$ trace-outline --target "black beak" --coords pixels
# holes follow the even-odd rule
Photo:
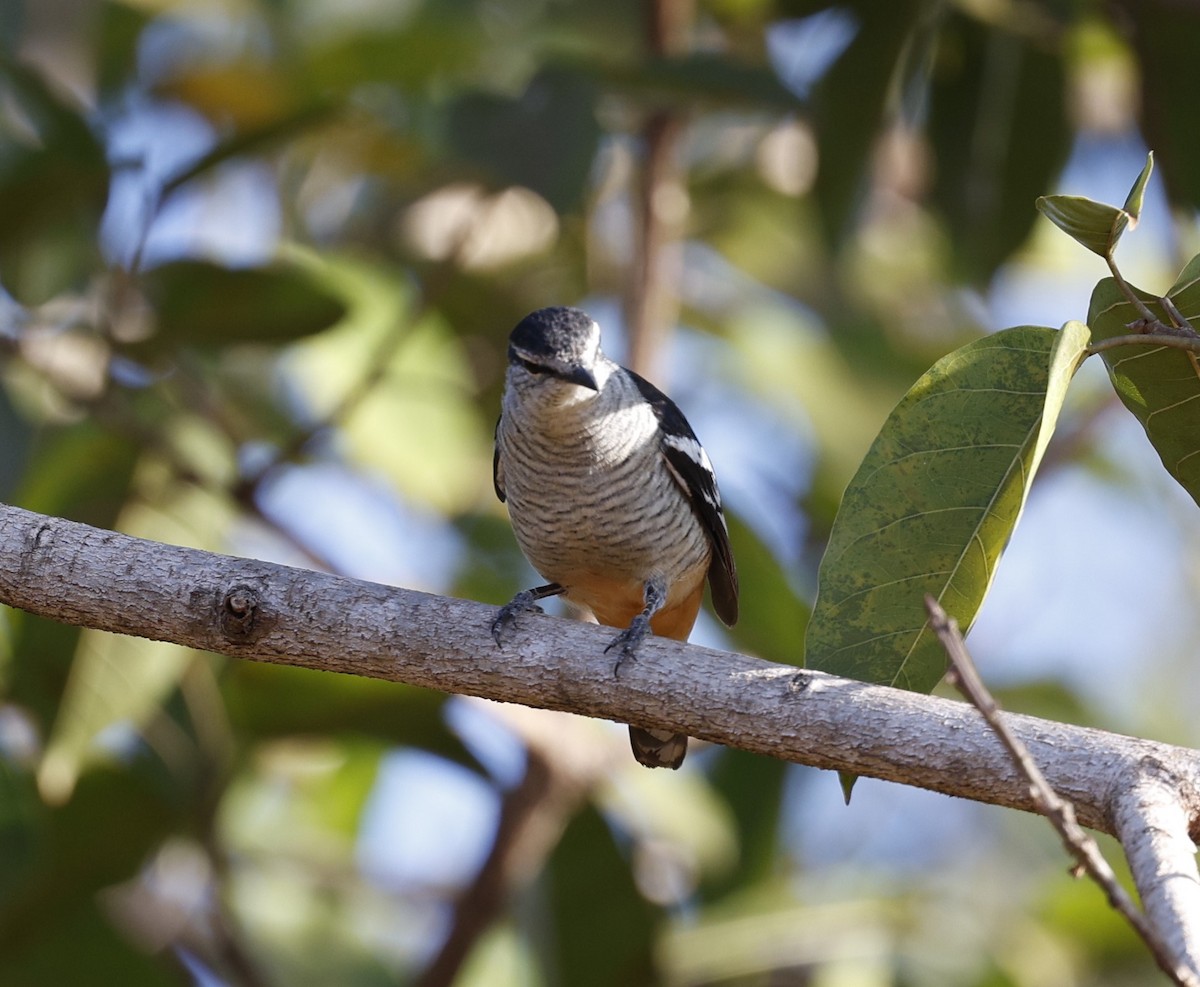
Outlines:
[[[594,375],[590,370],[581,366],[564,367],[554,375],[564,380],[589,389],[598,392],[599,387]]]

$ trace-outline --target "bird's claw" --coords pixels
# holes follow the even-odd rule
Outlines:
[[[500,608],[491,624],[491,633],[498,646],[504,645],[502,639],[505,629],[513,623],[520,614],[528,612],[544,613],[541,607],[536,603],[534,594],[530,591],[523,591],[506,604]]]
[[[617,647],[620,653],[613,670],[614,678],[619,677],[621,666],[627,661],[634,660],[638,649],[646,637],[649,627],[649,619],[643,614],[636,617],[627,629],[623,631],[606,646],[605,654]]]

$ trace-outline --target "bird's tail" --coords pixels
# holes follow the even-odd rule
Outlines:
[[[651,730],[630,726],[629,731],[632,750],[637,761],[647,767],[662,767],[676,769],[682,764],[687,750],[688,736],[667,731]]]

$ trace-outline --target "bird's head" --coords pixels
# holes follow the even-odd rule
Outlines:
[[[538,310],[525,317],[510,334],[508,354],[510,368],[519,368],[536,378],[551,378],[596,391],[600,388],[596,373],[599,362],[603,360],[600,350],[600,329],[597,323],[583,311],[569,307],[551,307]]]

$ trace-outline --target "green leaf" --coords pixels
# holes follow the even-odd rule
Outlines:
[[[310,734],[333,735],[358,735],[382,740],[391,745],[413,746],[477,770],[478,763],[444,721],[443,710],[446,696],[439,692],[363,678],[312,670],[236,661],[222,674],[222,688],[230,720],[240,736],[257,739]]]
[[[0,873],[0,906],[19,891],[35,872],[37,859],[43,851],[45,809],[39,797],[32,775],[12,758],[0,758],[0,858],[9,864]]]
[[[723,748],[709,771],[710,784],[723,799],[732,814],[738,837],[739,858],[731,869],[705,874],[700,894],[707,903],[715,902],[741,888],[770,880],[776,871],[783,814],[784,792],[790,765],[780,760],[753,755],[735,748]]]
[[[170,970],[168,965],[132,943],[129,937],[117,931],[99,900],[94,899],[73,903],[72,909],[49,916],[44,927],[36,929],[28,940],[0,953],[0,978],[7,987],[41,987],[48,984],[119,984],[123,987],[177,987],[181,982],[180,976]]]
[[[989,279],[997,266],[1024,242],[1038,216],[1028,205],[1055,180],[1069,151],[1072,135],[1063,100],[1046,95],[1063,91],[1065,62],[1060,53],[1029,37],[1015,35],[950,7],[938,32],[930,82],[928,131],[936,154],[934,200],[945,220],[948,238],[954,245],[952,264],[966,277],[979,282]]]
[[[346,313],[345,303],[303,267],[281,263],[264,268],[232,269],[204,261],[189,260],[170,263],[147,272],[143,278],[144,290],[155,311],[158,333],[136,347],[138,352],[158,352],[182,345],[219,346],[246,343],[283,343],[318,332],[337,322]]]
[[[594,73],[599,81],[606,83],[643,105],[694,108],[699,105],[709,108],[796,111],[802,106],[800,100],[781,83],[777,75],[768,66],[741,61],[724,54],[701,52],[678,57],[652,59],[626,64],[594,64],[585,69]]]
[[[1061,331],[1033,326],[1010,328],[968,344],[943,358],[919,380],[892,412],[846,492],[820,569],[818,596],[808,630],[806,665],[843,676],[925,692],[931,690],[944,674],[945,654],[926,624],[923,596],[932,593],[966,630],[975,617],[1020,514],[1034,474],[1053,429],[1069,382],[1089,343],[1087,326],[1069,321]]]
[[[599,143],[600,129],[595,113],[596,89],[582,74],[561,67],[542,70],[517,101],[485,92],[468,93],[451,106],[448,119],[450,143],[457,152],[502,183],[526,186],[541,195],[560,213],[580,207]]]
[[[1147,161],[1131,189],[1123,206],[1124,210],[1131,218],[1130,229],[1134,226],[1140,218],[1140,213],[1142,208],[1145,188],[1153,171],[1154,158],[1153,151],[1149,151]]]
[[[731,513],[727,515],[732,543],[737,546],[737,562],[741,587],[741,618],[736,626],[728,631],[738,649],[772,661],[798,664],[801,660],[805,627],[809,616],[807,602],[801,599],[789,582],[789,574],[782,568],[770,549],[739,517]]]
[[[924,13],[924,5],[910,0],[879,3],[872,0],[859,0],[847,5],[858,23],[854,39],[816,87],[813,96],[814,120],[821,151],[821,165],[816,181],[815,198],[829,237],[836,243],[851,226],[862,197],[867,172],[873,162],[872,149],[887,118],[897,69],[911,43],[912,34]]]
[[[108,195],[109,171],[104,149],[77,108],[58,96],[34,70],[6,59],[0,59],[0,98],[12,102],[33,132],[31,139],[19,139],[0,131],[0,275],[0,284],[25,304],[39,304],[83,280],[101,264],[97,241],[98,228]]]
[[[97,16],[98,26],[94,34],[97,58],[96,74],[100,90],[107,95],[115,94],[138,74],[138,47],[143,29],[151,20],[150,10],[137,9],[134,5],[116,0],[102,0]]]
[[[1168,472],[1200,504],[1200,399],[1200,369],[1196,354],[1175,348],[1141,344],[1118,347],[1101,353],[1113,385],[1124,406],[1137,417]],[[1111,277],[1098,282],[1091,299],[1088,318],[1096,342],[1130,334],[1129,324],[1143,317]],[[1191,260],[1167,294],[1183,316],[1193,321],[1200,317],[1200,255]],[[1155,296],[1134,288],[1136,293],[1157,317],[1168,323],[1167,316]]]
[[[262,154],[331,120],[337,108],[332,103],[315,102],[296,108],[290,108],[279,116],[252,127],[246,127],[219,143],[166,181],[161,192],[164,199],[184,185],[197,177],[208,173],[218,166],[232,159],[247,155]]]
[[[317,91],[351,93],[367,84],[383,84],[418,93],[432,85],[471,76],[487,53],[488,32],[472,3],[461,0],[439,0],[411,5],[401,27],[352,32],[337,32],[329,39],[311,38],[312,49],[304,63],[305,80]]]
[[[6,389],[0,386],[0,501],[9,502],[26,466],[33,436],[29,422],[14,409]]]
[[[1153,168],[1153,153],[1151,152],[1144,167],[1131,189],[1124,207],[1120,208],[1080,196],[1062,195],[1041,196],[1036,202],[1037,208],[1061,229],[1086,248],[1103,257],[1109,257],[1126,229],[1133,229],[1138,222],[1145,188]]]
[[[1133,69],[1139,81],[1142,112],[1138,114],[1137,124],[1147,145],[1159,151],[1164,186],[1171,204],[1182,212],[1200,208],[1200,156],[1196,152],[1195,102],[1185,95],[1194,91],[1194,71],[1192,64],[1200,42],[1200,7],[1194,4],[1146,2],[1123,4],[1121,18],[1122,51],[1128,50],[1137,62]]]
[[[185,814],[197,808],[158,761],[141,758],[119,769],[105,767],[86,773],[69,803],[51,809],[41,805],[39,837],[30,860],[25,862],[0,903],[0,981],[7,985],[20,982],[13,971],[57,963],[63,977],[32,978],[25,983],[84,983],[95,979],[84,973],[64,974],[72,959],[60,954],[71,949],[58,938],[70,916],[91,905],[98,890],[132,877],[154,847],[181,824]],[[117,983],[142,983],[147,981],[115,975]]]
[[[654,983],[652,952],[659,916],[655,908],[637,891],[628,861],[619,854],[612,832],[597,811],[588,805],[572,819],[548,863],[547,914],[553,917],[553,930],[547,938],[554,948],[550,966],[561,983],[582,987],[606,987],[613,984],[637,985]]]

